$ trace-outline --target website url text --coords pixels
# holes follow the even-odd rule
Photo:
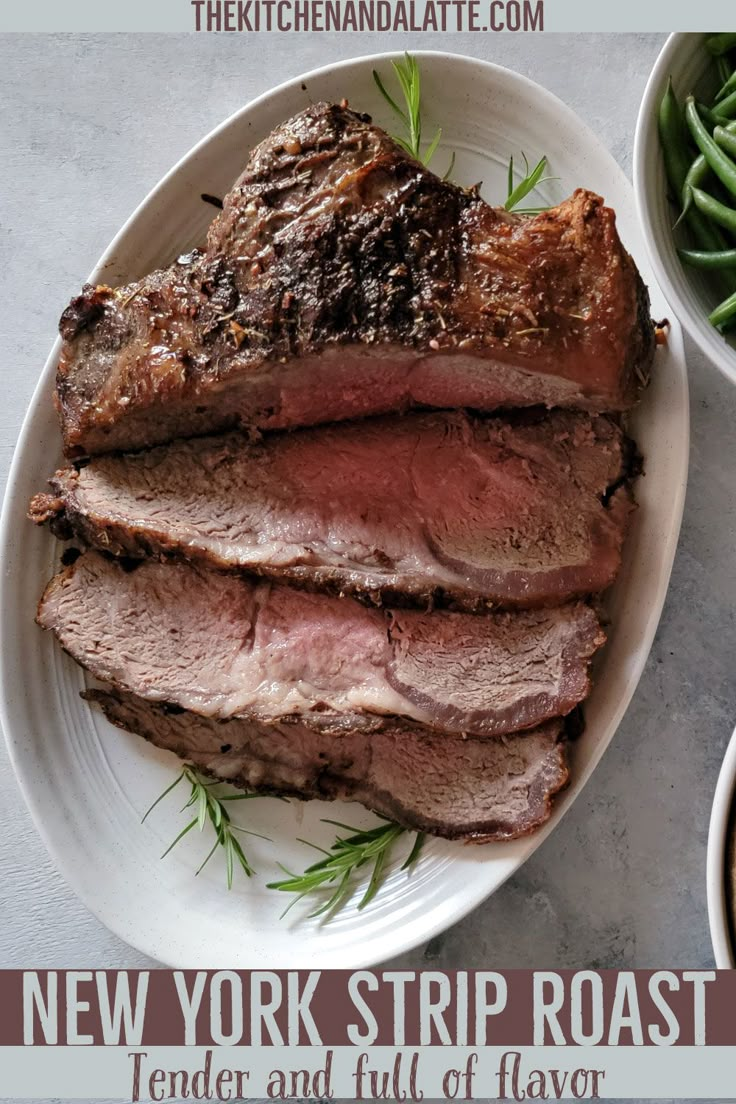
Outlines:
[[[410,32],[464,32],[544,31],[544,0],[190,0],[195,13],[195,31],[224,32],[348,32],[353,31]]]

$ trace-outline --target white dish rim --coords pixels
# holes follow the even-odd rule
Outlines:
[[[680,323],[710,362],[732,383],[736,384],[736,349],[727,344],[717,330],[708,323],[705,307],[697,316],[688,303],[684,302],[668,266],[664,261],[653,230],[650,206],[650,178],[652,149],[656,147],[657,157],[661,158],[657,126],[657,113],[660,99],[672,67],[672,60],[686,42],[695,38],[704,39],[707,35],[691,32],[673,32],[667,38],[650,73],[639,109],[635,130],[633,161],[633,183],[639,222],[649,258],[656,280]]]
[[[733,731],[720,770],[713,800],[709,825],[707,852],[707,900],[710,931],[716,965],[720,969],[730,969],[736,967],[736,957],[731,931],[730,909],[728,904],[726,882],[726,870],[729,835],[736,783],[736,730]]]

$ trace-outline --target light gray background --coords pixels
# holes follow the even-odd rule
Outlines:
[[[225,116],[274,84],[330,60],[392,48],[446,48],[500,62],[532,77],[566,100],[599,135],[630,174],[635,119],[645,81],[665,36],[653,35],[438,36],[199,36],[174,35],[0,36],[0,198],[0,302],[2,306],[2,394],[0,398],[0,453],[4,479],[28,400],[56,332],[58,316],[124,219],[175,160]],[[453,930],[401,959],[404,965],[455,967],[694,967],[712,964],[705,900],[705,864],[708,817],[719,765],[736,716],[734,546],[736,515],[736,391],[688,344],[693,428],[690,486],[681,541],[666,609],[650,660],[635,699],[604,761],[562,825],[505,887]],[[106,931],[84,908],[53,868],[25,809],[3,747],[0,751],[0,967],[145,966],[149,961]]]

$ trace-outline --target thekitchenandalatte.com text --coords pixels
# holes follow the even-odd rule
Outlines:
[[[467,32],[544,31],[544,0],[190,0],[193,11],[195,30],[209,32],[251,32],[270,31],[315,33],[324,32]]]

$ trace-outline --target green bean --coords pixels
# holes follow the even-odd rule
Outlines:
[[[706,46],[710,53],[715,56],[723,55],[732,49],[736,48],[736,33],[722,33],[710,37],[706,42]]]
[[[719,226],[710,221],[696,207],[692,207],[687,217],[688,226],[692,237],[698,248],[697,252],[702,252],[709,256],[715,254],[728,252],[729,246],[725,237]],[[728,296],[736,290],[736,274],[731,268],[711,269],[708,276],[708,282],[714,296],[722,297]]]
[[[718,129],[725,131],[729,137],[736,136],[736,120],[731,120],[724,125],[719,127]]]
[[[671,189],[676,197],[681,194],[690,163],[686,139],[686,131],[683,125],[682,113],[672,86],[672,81],[670,77],[664,96],[660,103],[658,114],[658,127],[666,174]]]
[[[681,195],[691,158],[686,138],[687,132],[683,124],[682,113],[670,80],[660,103],[658,114],[658,127],[666,174],[672,192],[677,198]],[[722,251],[727,248],[727,243],[719,227],[711,224],[696,208],[691,207],[687,216],[688,226],[695,244],[699,249]]]
[[[713,134],[714,139],[720,147],[730,154],[736,156],[736,120],[728,127],[716,127]]]
[[[736,197],[736,165],[718,145],[706,129],[699,115],[692,96],[687,97],[685,115],[690,131],[698,147],[704,155],[708,164],[730,193]]]
[[[700,154],[692,163],[686,175],[682,191],[682,212],[679,219],[681,219],[688,213],[691,208],[692,200],[692,193],[694,188],[702,186],[706,181],[711,171],[709,166],[703,154]]]
[[[702,152],[695,159],[690,166],[686,175],[682,191],[682,203],[683,209],[681,217],[689,210],[692,199],[691,188],[700,187],[705,183],[710,171],[708,164]],[[732,152],[736,152],[736,120],[732,120],[724,127],[719,126],[715,128],[714,137],[721,147]],[[718,140],[719,131],[724,137],[723,141]]]
[[[725,55],[719,55],[715,60],[715,66],[719,81],[723,84],[727,83],[732,74],[732,70],[727,58]]]
[[[730,93],[736,90],[736,71],[734,71],[718,92],[715,98],[716,109],[718,107],[719,101],[726,97]]]
[[[681,196],[683,209],[678,222],[687,219],[690,239],[696,248],[678,249],[682,262],[710,274],[709,282],[716,293],[727,297],[710,315],[713,326],[729,325],[736,320],[736,249],[728,242],[721,226],[736,235],[736,210],[702,189],[712,171],[726,190],[724,197],[736,196],[736,164],[728,155],[736,142],[736,119],[727,122],[726,118],[734,109],[736,78],[725,55],[736,43],[736,36],[718,35],[708,41],[709,50],[719,59],[715,66],[721,86],[713,109],[696,103],[693,96],[687,97],[685,111],[686,127],[700,152],[694,161],[689,151],[678,103],[670,80],[659,108],[659,134],[670,189]]]
[[[683,261],[692,267],[707,270],[718,270],[732,268],[736,268],[736,249],[717,251],[697,251],[685,249],[678,249],[678,254]]]
[[[700,250],[719,251],[724,251],[728,248],[728,244],[719,226],[715,225],[702,215],[700,211],[693,207],[687,214],[687,223],[696,244]]]
[[[716,109],[712,109],[702,102],[696,101],[696,107],[701,118],[711,129],[717,125],[720,125],[727,121],[727,117],[720,114]],[[720,110],[720,103],[716,107]]]
[[[717,105],[718,111],[718,115],[722,116],[727,119],[732,118],[736,115],[736,91],[734,91],[724,99]]]
[[[736,210],[722,203],[709,194],[700,189],[694,188],[692,194],[695,204],[700,211],[715,222],[729,230],[736,232]]]
[[[736,293],[734,293],[725,300],[710,314],[709,319],[712,324],[717,327],[724,327],[736,321]]]

